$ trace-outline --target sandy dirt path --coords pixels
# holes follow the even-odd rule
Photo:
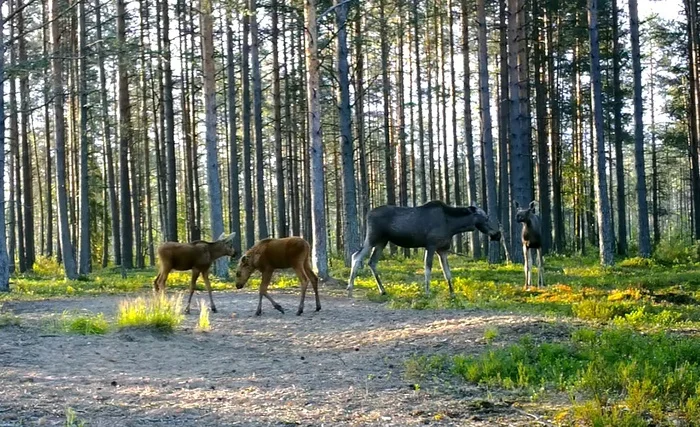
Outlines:
[[[405,361],[413,355],[476,353],[485,351],[484,328],[498,327],[500,344],[515,342],[526,333],[546,340],[567,334],[562,324],[531,316],[477,311],[452,310],[436,311],[395,310],[364,300],[322,296],[323,311],[314,312],[313,299],[307,298],[306,313],[296,317],[297,294],[274,290],[272,296],[288,310],[283,316],[264,301],[262,317],[253,316],[258,296],[250,292],[217,292],[214,296],[219,312],[211,315],[212,331],[204,334],[195,330],[199,309],[194,307],[181,328],[167,336],[144,331],[115,331],[102,336],[82,336],[51,333],[41,326],[45,317],[68,310],[87,310],[113,318],[120,297],[112,296],[5,303],[1,310],[20,317],[21,325],[0,328],[0,426],[31,425],[63,425],[67,406],[90,426],[359,426],[363,425],[404,426],[431,424],[446,425],[533,425],[533,418],[509,404],[484,402],[486,391],[470,385],[424,384],[417,390],[404,376]]]

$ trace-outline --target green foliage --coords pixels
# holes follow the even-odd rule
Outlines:
[[[66,427],[84,427],[87,425],[84,420],[81,420],[73,409],[67,406],[65,413],[66,419],[64,425]]]
[[[38,256],[35,261],[33,268],[33,273],[38,276],[43,277],[48,277],[59,278],[64,276],[64,270],[62,265],[58,263],[57,259],[53,257]]]
[[[689,421],[698,420],[700,397],[700,340],[669,335],[665,333],[641,334],[626,328],[609,328],[599,332],[592,329],[579,329],[573,333],[570,340],[559,343],[536,343],[526,336],[517,344],[505,348],[491,349],[478,356],[423,356],[406,361],[405,372],[409,378],[424,378],[428,375],[450,374],[472,383],[507,389],[534,392],[538,390],[553,392],[564,391],[582,396],[584,403],[575,406],[568,416],[591,425],[640,425],[645,416],[650,415],[658,422],[668,421],[671,415],[679,414]]]
[[[48,322],[48,328],[55,331],[59,332],[83,335],[101,335],[106,333],[109,329],[109,323],[102,313],[95,314],[87,313],[79,313],[64,311],[58,319],[53,319]]]
[[[0,328],[8,326],[19,326],[21,322],[19,317],[10,313],[0,313]]]
[[[151,328],[163,332],[172,332],[184,319],[182,312],[182,293],[169,297],[162,292],[158,292],[147,298],[141,297],[126,299],[120,301],[117,314],[117,325],[121,328]]]

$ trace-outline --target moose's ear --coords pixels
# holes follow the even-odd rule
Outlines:
[[[529,208],[534,214],[536,210],[536,206],[537,202],[535,201],[531,201],[529,205]]]
[[[469,210],[472,214],[477,213],[478,209],[478,208],[472,205],[468,207]]]
[[[514,205],[515,209],[519,209],[520,207],[519,203],[516,201],[514,201]]]
[[[232,232],[232,233],[227,236],[226,235],[226,240],[231,243],[232,243],[236,236],[236,232]]]
[[[218,241],[223,241],[226,237],[226,235],[224,231],[219,237],[217,240]]]
[[[246,264],[248,262],[249,258],[247,255],[243,255],[240,259],[239,262],[242,264]]]

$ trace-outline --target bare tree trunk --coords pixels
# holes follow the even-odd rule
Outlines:
[[[284,237],[288,235],[288,230],[286,216],[286,209],[284,176],[283,146],[281,124],[282,124],[281,113],[281,99],[280,76],[279,51],[278,52],[279,33],[278,0],[272,0],[272,23],[271,27],[272,35],[273,75],[273,112],[275,151],[276,182],[277,190],[276,194],[277,204],[277,237]]]
[[[126,39],[126,9],[124,0],[117,0],[117,40],[119,48],[118,60],[119,114],[120,190],[121,235],[122,251],[122,267],[129,269],[133,268],[133,227],[130,203],[131,195],[129,180],[129,147],[132,137],[132,132],[130,118],[130,104],[128,82],[128,63]],[[67,248],[64,244],[63,248],[65,253]]]
[[[216,239],[224,232],[223,221],[223,214],[217,145],[216,127],[217,123],[216,112],[216,90],[213,33],[212,0],[200,0],[201,13],[200,17],[201,29],[202,68],[203,76],[206,135],[206,149],[210,220],[212,231],[212,239]],[[228,270],[225,258],[219,258],[215,263],[215,274],[220,277],[228,277]]]
[[[25,272],[27,268],[25,253],[24,221],[22,211],[22,189],[20,151],[20,135],[18,114],[20,109],[17,104],[17,89],[16,78],[13,76],[10,80],[10,93],[9,97],[10,113],[10,132],[11,140],[10,153],[12,160],[12,165],[10,173],[13,177],[13,182],[11,184],[11,191],[14,191],[13,204],[14,202],[13,211],[14,218],[12,218],[13,236],[16,231],[16,248],[19,271],[21,273]],[[10,48],[10,64],[12,69],[17,66],[17,50],[14,44]],[[10,15],[14,15],[15,11],[15,2],[10,1],[9,8]],[[12,25],[10,27],[10,38],[15,37]]]
[[[476,168],[474,158],[474,146],[472,120],[471,97],[471,90],[470,51],[469,42],[470,38],[469,31],[470,7],[467,0],[461,0],[462,16],[462,51],[464,74],[464,117],[466,141],[465,140],[466,149],[468,188],[468,202],[474,205],[477,201]],[[470,237],[471,251],[474,258],[481,258],[481,248],[480,239],[476,233],[472,233]]]
[[[10,263],[9,261],[6,240],[5,203],[5,198],[0,196],[0,292],[9,292]],[[4,102],[0,102],[0,172],[0,188],[5,188],[5,108]],[[0,46],[2,46],[0,57],[0,76],[5,76],[4,67],[5,61],[4,24],[5,22],[2,13],[4,0],[0,0]],[[4,84],[0,84],[0,99],[4,100]]]
[[[20,88],[20,117],[21,159],[24,221],[24,244],[25,264],[26,270],[32,270],[35,260],[34,227],[34,206],[32,182],[32,166],[30,161],[29,128],[30,111],[29,102],[29,71],[21,71],[19,80]],[[19,59],[20,66],[24,67],[27,62],[27,37],[25,33],[24,19],[25,11],[21,0],[17,0],[17,24]]]
[[[499,204],[501,227],[504,232],[502,237],[505,241],[506,247],[512,248],[511,242],[511,215],[510,182],[509,169],[510,159],[508,147],[508,140],[510,117],[509,90],[508,45],[508,30],[506,14],[506,0],[499,0],[499,59],[500,73],[499,114]]]
[[[346,266],[350,266],[352,255],[360,246],[359,228],[357,220],[356,190],[351,122],[351,110],[350,105],[348,51],[346,26],[347,20],[348,4],[341,4],[336,0],[333,3],[336,7],[337,45],[338,98],[340,140],[339,142],[342,159],[342,182],[344,219],[343,223],[344,245],[344,260]]]
[[[240,208],[238,151],[237,130],[236,96],[235,65],[233,53],[233,48],[234,42],[231,18],[231,8],[227,10],[226,22],[227,44],[227,70],[228,90],[227,92],[229,108],[228,122],[229,130],[229,144],[230,152],[229,177],[230,207],[232,222],[231,226],[231,231],[236,233],[233,244],[236,253],[241,253],[241,227]]]
[[[256,6],[257,0],[249,0],[250,27],[251,39],[252,80],[253,90],[253,103],[255,139],[256,177],[256,185],[258,238],[261,239],[267,238],[269,234],[268,230],[266,214],[264,175],[263,141],[262,126],[262,92],[261,69],[259,57],[259,46],[258,25],[256,13]]]
[[[148,128],[148,108],[147,87],[148,87],[146,70],[148,69],[145,55],[145,51],[147,47],[145,35],[150,31],[148,11],[148,7],[144,2],[140,6],[140,13],[141,23],[140,28],[141,50],[141,74],[140,78],[142,110],[141,112],[142,134],[142,138],[144,143],[143,154],[144,165],[146,216],[146,227],[147,249],[150,266],[155,266],[155,253],[153,232],[152,209],[151,172],[149,135]]]
[[[399,204],[402,206],[408,206],[408,169],[407,160],[405,111],[404,74],[404,34],[405,28],[404,15],[400,5],[397,13],[399,16],[399,42],[397,47],[398,51],[397,78],[397,95],[398,133],[399,152],[398,155],[400,163],[399,168]],[[403,248],[403,253],[406,258],[410,256],[410,248]]]
[[[637,178],[637,195],[639,230],[639,256],[646,258],[651,257],[651,248],[648,212],[646,176],[644,154],[644,141],[642,99],[641,62],[639,35],[639,21],[637,4],[637,0],[629,0],[630,24],[634,86],[634,111],[635,133],[635,167]]]
[[[449,0],[449,40],[450,62],[450,90],[451,108],[452,142],[452,150],[454,181],[455,205],[462,206],[462,200],[460,176],[461,176],[460,169],[461,169],[459,152],[458,148],[460,144],[456,143],[459,139],[457,123],[457,106],[455,61],[454,22],[453,0]],[[456,237],[456,249],[458,253],[463,253],[463,235],[459,233]],[[404,62],[400,58],[399,65]],[[400,81],[404,80],[402,76],[398,80]],[[401,48],[403,51],[403,42]]]
[[[555,74],[554,57],[557,51],[554,47],[553,39],[554,27],[554,16],[550,16],[547,25],[548,60],[547,60],[549,91],[549,102],[551,111],[550,132],[550,136],[552,191],[554,234],[554,247],[559,252],[565,251],[565,234],[563,210],[561,195],[562,195],[561,182],[561,155],[560,132],[560,109],[559,104],[557,75]]]
[[[364,123],[364,56],[362,48],[363,44],[362,21],[363,17],[363,13],[356,13],[355,28],[355,55],[356,65],[355,88],[355,113],[356,137],[358,142],[359,154],[359,179],[360,187],[359,201],[361,212],[360,230],[364,229],[364,226],[370,207],[368,176],[366,161],[367,157]]]
[[[487,206],[489,219],[494,225],[498,222],[496,182],[490,109],[490,99],[488,83],[488,68],[486,18],[484,0],[477,0],[478,46],[479,44],[479,77],[482,132],[482,138],[485,175],[485,184],[487,195]],[[500,249],[498,242],[491,241],[489,245],[489,262],[494,263],[499,261]]]
[[[79,19],[80,31],[79,35],[80,53],[80,166],[80,225],[79,274],[84,275],[88,274],[91,270],[90,223],[89,180],[88,170],[89,155],[88,151],[89,147],[88,136],[88,107],[87,103],[88,99],[87,74],[87,46],[86,11],[85,2],[88,0],[80,0],[79,9]]]
[[[627,219],[625,193],[625,181],[623,151],[622,100],[620,70],[620,56],[621,58],[619,35],[619,11],[617,5],[617,0],[613,0],[612,4],[613,10],[613,25],[612,29],[613,49],[613,105],[615,156],[616,162],[617,204],[618,221],[617,222],[617,254],[624,256],[627,254]]]
[[[64,12],[57,0],[50,0],[50,14],[52,45],[52,56],[51,60],[52,66],[54,109],[54,125],[56,152],[56,175],[59,222],[59,233],[61,237],[61,250],[65,274],[68,279],[75,280],[78,276],[69,231],[65,165],[65,132],[64,109],[63,73],[62,58],[64,53],[61,44],[61,14]]]
[[[650,97],[651,138],[652,160],[652,201],[653,223],[653,248],[656,248],[660,242],[661,235],[660,224],[659,199],[659,182],[656,137],[655,106],[655,62],[652,54],[649,67],[650,81],[649,83]],[[654,50],[654,46],[652,46],[652,53]]]
[[[311,196],[313,231],[314,236],[312,253],[313,261],[319,276],[322,280],[328,279],[327,238],[324,199],[323,143],[321,134],[320,105],[320,83],[319,79],[320,67],[318,58],[317,37],[318,31],[316,13],[316,0],[305,0],[304,7],[306,27],[306,47],[307,97],[310,147],[311,175]]]
[[[167,232],[166,241],[178,241],[177,205],[176,164],[175,152],[173,90],[174,85],[172,77],[171,60],[171,50],[169,33],[170,29],[168,0],[161,0],[161,16],[163,28],[163,46],[162,63],[164,84],[163,85],[162,100],[164,108],[163,112],[165,120],[165,147],[166,195],[166,212],[167,225],[166,230]]]
[[[53,256],[53,247],[54,233],[53,222],[54,202],[52,194],[52,164],[51,143],[50,114],[50,100],[51,84],[50,80],[49,67],[47,66],[43,70],[44,84],[43,96],[44,106],[44,123],[45,145],[45,157],[46,165],[44,178],[46,190],[45,200],[46,202],[46,222],[45,255],[49,258]],[[45,58],[49,58],[49,26],[45,26],[42,30],[42,53]],[[48,8],[46,2],[42,2],[42,17],[44,22],[48,22]]]
[[[591,88],[593,96],[593,114],[595,129],[596,157],[594,165],[596,170],[595,178],[596,202],[599,237],[600,257],[602,265],[612,265],[614,261],[613,256],[613,232],[610,220],[610,206],[608,198],[605,165],[605,151],[602,106],[602,98],[601,77],[599,57],[598,21],[597,23],[598,9],[597,0],[588,0],[588,11],[591,57]]]
[[[421,203],[425,203],[428,201],[427,188],[427,181],[425,157],[424,125],[423,116],[422,91],[423,90],[422,83],[421,58],[418,16],[418,4],[420,0],[413,0],[413,16],[414,38],[414,47],[416,63],[416,83],[418,103],[418,127],[420,154],[420,168],[421,172],[420,181]],[[463,9],[465,4],[466,0],[463,0]],[[469,93],[465,88],[465,94]],[[469,74],[465,72],[465,75]]]
[[[252,162],[251,155],[251,126],[250,85],[250,79],[249,75],[250,71],[249,63],[250,49],[249,39],[250,27],[250,18],[249,11],[245,11],[243,18],[243,35],[242,58],[242,98],[243,144],[244,189],[245,220],[246,238],[246,249],[252,247],[255,243],[255,239],[253,211],[253,195],[251,169]]]
[[[532,1],[536,21],[533,26],[534,60],[535,93],[536,99],[537,150],[537,166],[538,188],[539,212],[541,220],[542,251],[546,254],[551,248],[551,213],[549,171],[548,121],[547,114],[547,87],[545,71],[545,60],[544,42],[541,29],[546,18],[540,0]]]

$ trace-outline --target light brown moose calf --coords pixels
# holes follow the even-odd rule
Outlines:
[[[214,243],[200,240],[187,243],[171,242],[166,242],[159,246],[158,255],[160,262],[159,273],[153,283],[155,292],[164,291],[169,273],[173,270],[181,271],[192,270],[189,299],[184,313],[189,313],[191,301],[195,288],[196,281],[201,273],[209,295],[212,313],[217,311],[213,300],[209,277],[209,270],[213,262],[224,256],[236,256],[236,251],[233,246],[233,242],[236,232],[227,235],[223,233]]]
[[[274,271],[280,269],[293,268],[301,283],[301,298],[297,312],[297,316],[303,313],[305,296],[309,282],[311,282],[315,295],[316,311],[321,310],[318,288],[318,278],[311,268],[310,258],[311,250],[309,243],[299,237],[288,237],[278,239],[270,238],[264,239],[258,242],[240,258],[236,274],[236,286],[239,290],[244,287],[252,273],[256,270],[262,272],[262,279],[259,290],[259,303],[255,314],[260,315],[262,311],[262,301],[263,295],[271,302],[274,308],[284,314],[284,309],[270,297],[267,291]]]

